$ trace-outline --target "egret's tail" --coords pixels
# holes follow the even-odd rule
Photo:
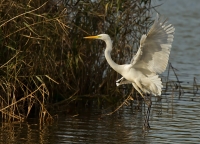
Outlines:
[[[151,93],[155,95],[161,95],[161,91],[163,86],[161,80],[162,79],[157,76],[159,75],[153,75],[155,76],[150,76],[146,78],[142,84],[143,85],[145,90],[143,90],[149,93]]]

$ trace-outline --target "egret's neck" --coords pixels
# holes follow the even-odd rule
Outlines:
[[[106,42],[105,57],[110,66],[117,72],[121,74],[121,70],[122,71],[121,65],[116,64],[111,58],[111,55],[110,54],[112,50],[112,45],[111,40],[109,41],[104,41]]]

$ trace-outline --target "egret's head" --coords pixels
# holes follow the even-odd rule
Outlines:
[[[93,36],[83,37],[86,39],[100,39],[106,41],[106,40],[110,40],[110,39],[109,35],[105,34],[98,34],[100,35]]]

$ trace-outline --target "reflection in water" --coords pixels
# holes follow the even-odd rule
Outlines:
[[[142,129],[144,123],[143,114],[144,107],[138,110],[131,106],[121,108],[116,114],[115,114],[101,118],[101,110],[93,109],[87,111],[87,115],[84,113],[80,113],[80,115],[76,117],[70,116],[64,116],[57,119],[59,120],[50,125],[45,125],[41,128],[36,122],[32,121],[25,123],[2,124],[0,131],[1,143],[16,143],[14,142],[22,143],[81,143],[113,143],[142,142],[142,143],[146,142],[145,133]]]
[[[200,120],[199,122],[200,115],[199,111],[200,103],[198,102],[191,101],[179,99],[175,96],[163,96],[160,102],[158,97],[153,97],[153,105],[150,117],[151,130],[150,128],[148,132],[143,131],[144,117],[144,113],[146,109],[144,106],[141,106],[139,110],[136,110],[134,106],[135,104],[123,107],[116,113],[112,115],[101,118],[101,109],[86,109],[84,113],[79,113],[79,116],[74,117],[72,116],[60,116],[57,121],[56,121],[50,125],[45,125],[40,127],[37,122],[31,121],[24,123],[2,124],[0,131],[0,143],[38,143],[134,143],[132,142],[141,143],[165,143],[173,142],[180,143],[187,143],[192,141],[194,143],[200,143]]]
[[[191,91],[193,78],[195,76],[198,84],[200,81],[200,28],[199,30],[200,22],[200,14],[199,10],[200,4],[198,0],[189,1],[187,0],[152,0],[154,5],[161,3],[165,3],[163,5],[157,8],[159,12],[169,18],[170,23],[174,25],[176,29],[170,60],[173,66],[178,69],[177,73],[180,80],[185,93],[179,98],[177,93],[173,92],[167,93],[163,95],[161,100],[157,97],[153,97],[153,101],[150,118],[150,123],[151,129],[147,132],[143,131],[144,118],[144,114],[146,110],[143,106],[138,110],[135,109],[134,105],[125,106],[116,113],[110,116],[100,117],[102,113],[101,109],[86,109],[76,117],[68,116],[61,116],[51,125],[45,125],[40,127],[37,122],[30,120],[26,123],[1,124],[0,131],[0,143],[26,143],[30,144],[35,143],[110,143],[178,143],[200,143],[200,98],[199,93],[195,96],[187,91]],[[174,75],[170,73],[170,79],[175,79]]]

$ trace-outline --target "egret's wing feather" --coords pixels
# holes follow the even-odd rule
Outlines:
[[[132,66],[136,68],[140,68],[147,69],[152,72],[156,73],[160,73],[164,72],[168,63],[169,56],[173,39],[173,34],[175,30],[175,28],[170,24],[166,25],[166,22],[162,22],[159,18],[158,13],[154,23],[149,31],[147,35],[142,35],[140,42],[140,47],[137,52],[132,61]]]

